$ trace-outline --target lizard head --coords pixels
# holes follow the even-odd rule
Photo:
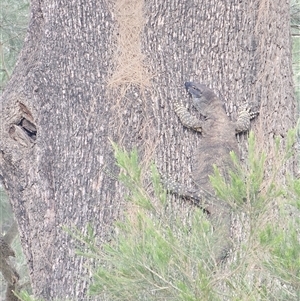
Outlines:
[[[193,101],[193,103],[196,108],[202,115],[207,116],[207,110],[212,101],[214,100],[216,96],[215,96],[214,92],[203,84],[200,84],[192,82],[186,82],[185,85],[187,91],[191,94]]]

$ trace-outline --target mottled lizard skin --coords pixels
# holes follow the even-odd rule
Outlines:
[[[189,189],[171,180],[166,180],[166,186],[169,191],[184,197],[192,198],[196,204],[206,211],[211,219],[215,229],[220,238],[219,244],[215,248],[215,256],[219,262],[225,258],[230,248],[231,220],[231,209],[229,205],[216,197],[208,176],[213,174],[213,164],[217,166],[225,178],[229,177],[228,172],[232,167],[232,162],[229,152],[233,151],[238,155],[238,143],[235,135],[242,132],[248,131],[250,127],[250,120],[257,116],[258,112],[252,112],[246,106],[239,112],[237,122],[232,122],[227,115],[222,102],[211,89],[202,84],[187,82],[185,84],[186,89],[192,97],[194,107],[201,113],[201,118],[197,118],[189,113],[183,104],[175,102],[175,111],[181,122],[186,127],[201,133],[203,138],[199,147],[195,150],[192,171],[192,176],[194,187]]]

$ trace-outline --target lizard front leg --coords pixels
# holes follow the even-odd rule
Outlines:
[[[203,122],[192,115],[191,116],[190,112],[186,109],[187,108],[178,102],[175,102],[174,105],[176,115],[178,116],[182,124],[186,127],[194,130],[200,132],[202,132]]]
[[[248,105],[245,105],[240,111],[239,109],[237,121],[235,123],[235,130],[236,134],[248,131],[250,128],[250,121],[256,117],[259,113],[258,111],[250,111],[252,110],[251,106],[249,109]]]

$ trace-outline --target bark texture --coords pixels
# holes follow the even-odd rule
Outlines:
[[[113,4],[106,1],[50,0],[46,2],[31,0],[31,19],[25,44],[13,76],[1,100],[1,110],[0,175],[9,194],[18,223],[22,244],[27,258],[33,287],[35,295],[50,300],[56,298],[68,298],[72,300],[83,300],[86,295],[89,277],[82,258],[75,256],[75,244],[61,228],[75,226],[82,230],[89,221],[95,224],[100,242],[109,234],[109,227],[123,209],[122,198],[124,191],[103,169],[113,170],[112,152],[108,138],[121,143],[127,147],[138,146],[144,160],[154,157],[162,172],[178,175],[179,182],[186,183],[192,166],[191,157],[193,149],[202,142],[200,135],[196,139],[193,132],[182,127],[174,112],[173,101],[188,97],[184,88],[184,82],[189,81],[201,82],[212,88],[225,103],[228,114],[235,118],[236,106],[244,102],[261,104],[260,118],[255,123],[256,131],[260,133],[260,143],[268,149],[275,134],[285,137],[287,130],[295,124],[295,101],[293,95],[289,30],[289,2],[280,0],[223,1],[199,0],[190,1],[174,0],[150,0],[145,3],[135,0],[116,0]],[[124,25],[130,32],[138,28],[141,40],[134,44],[147,61],[139,60],[135,68],[145,70],[144,62],[148,64],[150,70],[154,75],[151,86],[141,92],[137,87],[149,82],[144,71],[132,73],[132,60],[123,60],[123,66],[114,56],[119,53],[123,55],[129,51],[117,38],[124,35]],[[143,27],[130,26],[130,20],[136,20],[136,2],[143,6],[144,12]],[[134,16],[121,24],[119,16]],[[113,76],[121,67],[123,71],[117,78]],[[134,50],[130,49],[130,55],[134,58]],[[111,88],[115,88],[114,93],[108,93]]]

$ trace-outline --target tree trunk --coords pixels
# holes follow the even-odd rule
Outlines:
[[[227,111],[234,120],[237,106],[243,103],[255,103],[260,105],[260,116],[254,123],[260,144],[269,151],[275,135],[286,137],[286,131],[295,124],[295,103],[293,92],[289,27],[289,2],[280,0],[216,1],[160,0],[143,2],[142,0],[86,1],[65,0],[44,2],[31,0],[31,19],[26,40],[13,76],[1,100],[1,138],[0,175],[9,194],[18,224],[22,243],[28,262],[34,294],[45,299],[64,298],[81,301],[86,295],[89,277],[84,260],[74,254],[76,244],[62,228],[75,226],[84,231],[86,224],[90,221],[96,228],[99,241],[106,240],[111,224],[124,210],[124,190],[108,173],[116,173],[110,139],[130,148],[138,146],[144,166],[153,158],[163,173],[171,173],[188,184],[193,151],[201,141],[201,136],[183,128],[173,110],[173,100],[189,100],[184,88],[184,82],[192,80],[210,86],[224,102]],[[241,157],[246,156],[244,142]]]

